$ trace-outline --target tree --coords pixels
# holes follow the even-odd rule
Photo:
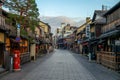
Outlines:
[[[34,1],[36,0],[5,0],[4,5],[5,7],[9,9],[12,14],[10,14],[10,17],[13,19],[14,18],[16,22],[16,23],[20,23],[21,27],[22,30],[27,29],[25,28],[30,27],[30,28],[33,32],[35,28],[38,24],[39,19],[38,18],[39,14],[36,2]],[[15,14],[15,16],[12,15]]]

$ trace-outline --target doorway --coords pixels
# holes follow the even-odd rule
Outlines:
[[[0,43],[0,66],[3,66],[4,62],[4,44],[2,43]]]

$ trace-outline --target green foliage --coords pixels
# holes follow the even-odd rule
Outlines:
[[[30,43],[35,43],[35,42],[34,38],[30,37],[29,38]]]
[[[39,19],[38,18],[39,14],[38,10],[37,5],[35,2],[35,0],[5,0],[5,2],[4,6],[9,9],[12,14],[9,14],[9,18],[12,22],[13,20],[14,19],[16,23],[20,23],[20,24],[22,28],[22,30],[27,28],[28,26],[33,32],[36,26],[38,26],[38,23]],[[26,34],[24,32],[23,30],[23,34]]]
[[[20,31],[21,35],[27,36],[28,34],[25,30],[21,28],[21,33]]]

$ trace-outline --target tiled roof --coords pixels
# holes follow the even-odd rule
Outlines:
[[[105,12],[108,12],[105,10],[95,10],[94,13],[92,20],[93,22],[95,20],[96,16],[97,15],[102,17]]]
[[[119,8],[120,8],[120,0],[118,3],[105,13],[104,16],[105,16],[112,13],[113,12]]]

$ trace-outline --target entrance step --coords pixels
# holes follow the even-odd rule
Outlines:
[[[7,69],[5,69],[0,66],[0,78],[6,74],[9,72],[5,70]]]

